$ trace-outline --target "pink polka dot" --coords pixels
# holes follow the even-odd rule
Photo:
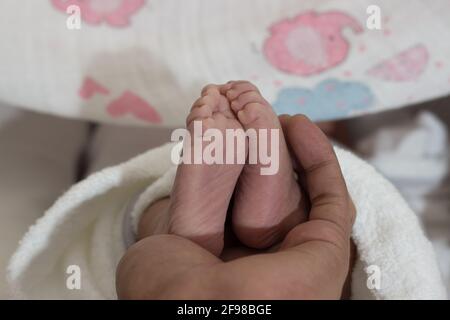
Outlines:
[[[346,105],[345,101],[341,100],[339,100],[336,104],[337,109],[341,109],[341,110],[345,108],[346,106]]]
[[[351,75],[353,75],[351,71],[347,70],[345,72],[344,70],[343,76],[348,78],[351,77],[353,76]]]
[[[367,48],[366,48],[365,44],[361,44],[358,48],[359,52],[363,53],[364,52],[365,52]]]
[[[298,99],[298,104],[301,106],[305,105],[306,101],[304,97],[302,97]]]
[[[437,61],[435,64],[436,68],[441,69],[443,68],[444,64],[442,61]]]
[[[384,36],[390,36],[392,33],[390,29],[385,29],[383,32]]]
[[[333,84],[327,84],[325,89],[326,89],[327,92],[330,92],[335,90],[335,85]]]
[[[279,80],[276,80],[273,82],[274,86],[279,87],[281,87],[283,84],[283,82]]]

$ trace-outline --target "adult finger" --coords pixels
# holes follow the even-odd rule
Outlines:
[[[338,161],[331,144],[323,132],[313,123],[306,117],[302,115],[298,115],[290,118],[285,123],[285,133],[287,141],[304,175],[311,204],[310,221],[318,220],[327,222],[337,227],[342,233],[343,237],[350,237],[351,228],[353,223],[355,213]]]

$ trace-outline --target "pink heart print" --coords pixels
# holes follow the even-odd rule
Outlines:
[[[107,112],[114,118],[121,117],[130,114],[144,121],[152,123],[161,123],[162,119],[156,110],[143,99],[140,97],[129,91],[125,91],[121,96],[110,103],[107,108]]]
[[[264,51],[269,62],[280,70],[288,73],[303,76],[309,76],[317,74],[334,67],[344,61],[348,54],[350,45],[341,32],[348,27],[356,33],[360,33],[364,30],[360,23],[352,17],[344,13],[336,11],[321,13],[310,11],[301,14],[291,19],[286,19],[275,24],[270,29],[271,34],[264,46]]]
[[[105,22],[116,27],[124,27],[129,25],[131,16],[140,10],[145,3],[145,0],[51,0],[52,4],[58,9],[65,12],[69,6],[74,5],[78,6],[80,9],[82,19],[88,23],[96,25]]]
[[[87,100],[91,98],[96,94],[108,95],[109,94],[109,90],[108,89],[104,87],[93,79],[89,77],[86,77],[79,91],[79,95],[85,100]]]

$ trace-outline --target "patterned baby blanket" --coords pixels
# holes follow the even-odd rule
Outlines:
[[[278,113],[304,113],[315,121],[339,119],[401,107],[448,95],[450,90],[450,2],[446,0],[421,1],[383,0],[340,1],[336,0],[309,1],[289,0],[64,0],[1,0],[0,5],[0,71],[0,102],[41,112],[102,122],[139,125],[181,126],[191,105],[205,84],[240,79],[253,80]]]

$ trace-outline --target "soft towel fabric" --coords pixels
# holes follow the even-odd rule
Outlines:
[[[196,99],[202,86],[208,83],[222,83],[232,79],[252,80],[280,113],[304,113],[314,120],[336,119],[401,107],[447,95],[450,91],[450,43],[444,39],[450,39],[450,2],[446,0],[375,1],[381,10],[381,30],[371,30],[366,25],[369,15],[366,10],[375,3],[370,0],[349,1],[333,0],[309,1],[287,0],[280,1],[268,0],[110,0],[1,0],[0,5],[0,56],[2,76],[0,80],[0,101],[42,112],[106,122],[137,125],[182,126],[192,101]],[[75,18],[74,4],[81,9],[81,29],[69,29],[66,24]]]
[[[17,248],[19,241],[28,229],[52,204],[57,198],[75,182],[76,172],[76,163],[86,138],[87,125],[82,122],[40,115],[0,104],[0,249],[0,300],[11,298],[6,279],[6,271],[9,259]]]
[[[450,294],[450,198],[449,159],[450,152],[448,142],[448,134],[446,126],[436,115],[427,111],[422,111],[417,115],[408,117],[402,121],[397,121],[393,124],[381,126],[377,131],[358,143],[356,149],[390,181],[396,186],[422,222],[427,233],[435,248],[439,264],[447,289],[448,294]]]
[[[149,202],[169,194],[173,181],[176,168],[170,161],[170,155],[174,144],[169,144],[149,151],[123,164],[103,170],[76,185],[58,200],[55,204],[27,233],[9,264],[9,280],[16,297],[28,298],[103,299],[116,299],[115,270],[119,260],[125,252],[125,243],[123,235],[124,214],[133,196],[143,193],[134,208],[134,222]],[[335,147],[347,183],[358,213],[353,230],[353,238],[358,248],[358,258],[352,276],[352,299],[444,299],[446,295],[431,244],[425,237],[416,217],[392,185],[378,174],[372,167],[352,154]],[[67,269],[71,265],[77,265],[81,271],[81,290],[70,290],[66,287]],[[379,290],[366,287],[368,266],[377,266],[381,272],[381,286]]]

